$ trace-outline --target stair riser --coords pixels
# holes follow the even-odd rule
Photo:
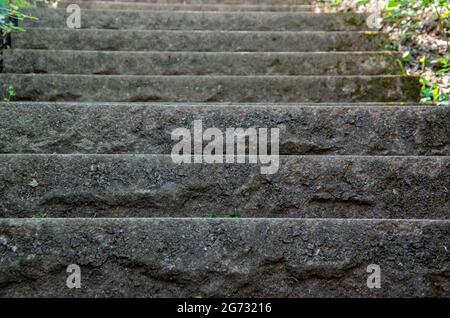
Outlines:
[[[365,106],[355,107],[335,106],[329,107],[268,105],[264,106],[231,106],[217,105],[205,106],[164,104],[146,105],[122,105],[21,103],[17,104],[0,104],[1,121],[0,126],[0,153],[110,153],[133,153],[170,154],[174,143],[171,139],[171,132],[180,127],[192,129],[194,120],[202,120],[204,129],[215,127],[225,130],[230,127],[280,128],[280,154],[289,155],[450,155],[450,108],[425,107],[369,107]]]
[[[256,32],[232,31],[226,32],[204,31],[137,31],[97,30],[41,29],[29,29],[25,32],[14,34],[12,38],[12,48],[65,50],[148,51],[211,51],[215,52],[276,51],[290,52],[295,51],[305,52],[318,51],[374,51],[382,49],[388,42],[386,34],[373,34],[353,32]]]
[[[240,77],[226,76],[220,77],[204,76],[101,76],[53,75],[32,75],[0,74],[0,96],[5,96],[8,86],[13,85],[17,93],[14,100],[57,101],[95,101],[128,102],[168,101],[175,102],[374,102],[407,101],[416,102],[419,98],[420,84],[418,78],[414,77],[389,76],[369,77],[332,77],[296,76],[280,77],[272,76]]]
[[[318,13],[280,13],[258,12],[172,12],[161,11],[159,12],[143,11],[97,11],[83,10],[81,18],[81,28],[104,29],[173,30],[241,30],[266,31],[299,31],[312,30],[316,31],[325,30],[334,31],[361,30],[366,29],[365,16],[353,13],[340,13],[336,14]],[[28,11],[30,15],[37,17],[40,20],[25,20],[24,24],[26,28],[33,27],[65,28],[68,15],[65,10],[41,10]]]
[[[153,52],[149,53],[137,52],[106,52],[26,50],[6,50],[3,55],[5,73],[38,73],[73,74],[130,75],[369,75],[402,74],[396,60],[400,58],[399,54],[383,53],[232,53],[197,53]]]
[[[450,243],[450,222],[371,221],[265,220],[138,220],[6,220],[0,221],[2,260],[0,264],[0,296],[9,297],[250,297],[449,297],[450,283],[448,279],[448,247]],[[65,286],[69,275],[66,271],[69,264],[78,264],[81,270],[81,289],[70,289]],[[370,264],[379,265],[381,272],[381,289],[369,289],[366,284],[370,275],[366,270]]]
[[[60,1],[58,4],[58,8],[65,8],[72,4],[78,4],[83,9],[108,10],[125,10],[142,11],[146,10],[151,11],[169,11],[173,10],[192,11],[230,11],[237,12],[244,11],[255,12],[259,11],[272,12],[299,12],[312,11],[314,7],[309,5],[301,5],[281,4],[277,5],[261,4],[192,4],[181,4],[173,3],[165,4],[157,3],[121,2],[84,1],[68,0],[70,1]]]
[[[450,174],[450,157],[280,157],[278,172],[271,175],[261,174],[261,164],[174,164],[170,156],[134,155],[91,156],[83,155],[0,155],[0,174],[2,197],[0,204],[0,217],[30,217],[39,213],[52,217],[206,217],[216,213],[222,217],[238,211],[243,217],[277,217],[416,218],[449,218],[450,200],[449,184]]]

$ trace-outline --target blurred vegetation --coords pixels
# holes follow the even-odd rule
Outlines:
[[[34,7],[34,5],[32,2],[25,0],[0,0],[0,30],[4,33],[17,32],[21,32],[25,30],[18,26],[16,22],[28,19],[34,19],[34,18],[24,13],[24,10]]]
[[[450,0],[381,0],[377,1],[371,0],[322,0],[321,2],[328,7],[338,11],[344,11],[373,12],[377,9],[384,24],[383,31],[390,33],[394,44],[384,48],[390,50],[398,50],[403,52],[403,57],[397,63],[406,74],[421,75],[422,91],[421,102],[427,104],[450,105],[450,47],[449,43],[450,29]]]

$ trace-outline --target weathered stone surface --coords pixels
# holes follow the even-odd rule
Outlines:
[[[166,4],[227,4],[231,5],[252,4],[254,5],[259,4],[273,5],[294,4],[313,4],[315,0],[96,0],[102,2],[134,2]]]
[[[382,49],[389,41],[388,37],[385,33],[365,32],[329,32],[315,31],[293,32],[284,31],[280,32],[262,31],[171,31],[155,30],[151,31],[139,30],[106,30],[84,29],[77,30],[71,29],[31,28],[25,32],[12,34],[12,48],[65,50],[140,51],[192,51],[235,52],[256,51],[260,52],[277,51],[287,52],[304,51],[374,51]]]
[[[101,75],[9,74],[0,74],[0,96],[6,96],[6,91],[10,85],[15,87],[17,93],[14,100],[43,101],[89,101],[134,102],[164,101],[179,102],[334,102],[418,102],[420,93],[420,85],[418,77],[410,76],[130,76]]]
[[[159,3],[127,2],[105,1],[90,1],[68,0],[58,1],[58,8],[64,8],[71,4],[78,4],[83,9],[117,10],[152,10],[150,11],[163,10],[206,11],[286,11],[311,11],[314,7],[310,5],[284,4],[279,4],[275,5],[269,4],[219,4],[195,3],[191,4],[175,3]]]
[[[267,53],[259,52],[144,52],[66,51],[41,50],[5,50],[3,54],[4,73],[42,73],[65,74],[136,75],[377,75],[402,74],[396,60],[400,57],[398,53],[384,52],[328,52],[324,53],[308,52],[271,52]]]
[[[0,103],[0,153],[131,153],[170,154],[174,143],[171,139],[171,132],[179,127],[192,128],[193,120],[202,120],[204,129],[215,127],[224,130],[229,127],[280,128],[280,153],[287,155],[450,155],[450,107],[375,105],[370,104],[350,105],[302,105],[264,104],[260,105],[188,104],[138,104],[34,103],[24,102],[22,103]]]
[[[367,28],[365,15],[353,13],[322,13],[300,12],[229,12],[157,11],[115,11],[83,10],[81,28],[103,29],[174,30],[242,30],[265,31],[315,31],[326,30],[331,31],[362,30]],[[27,11],[39,20],[27,20],[23,22],[25,28],[38,27],[65,28],[67,17],[71,14],[62,9],[40,9]]]
[[[237,211],[244,217],[312,217],[375,218],[450,219],[450,194],[448,190],[450,177],[450,157],[393,157],[293,156],[281,157],[279,171],[272,175],[261,175],[261,164],[174,164],[170,155],[0,155],[0,217],[30,217],[38,213],[46,214],[50,217],[198,217],[207,217],[215,213],[224,217]]]
[[[269,297],[450,297],[449,265],[450,221],[324,220],[192,219],[188,220],[172,219],[89,219],[10,220],[0,220],[0,296],[9,297]],[[69,264],[77,264],[81,267],[82,289],[66,288],[66,269]],[[367,288],[367,267],[371,263],[381,267],[381,289]]]
[[[81,1],[59,1],[60,10],[34,11],[41,20],[27,23],[27,32],[13,35],[12,48],[3,55],[6,74],[0,74],[0,97],[13,85],[18,100],[49,101],[74,101],[70,103],[0,103],[0,157],[0,297],[55,296],[83,297],[112,296],[194,297],[401,297],[450,297],[450,117],[450,108],[426,107],[398,107],[406,102],[418,102],[420,86],[417,78],[400,75],[395,63],[397,53],[375,52],[390,42],[386,34],[365,31],[364,17],[353,13],[311,14],[308,0],[163,0]],[[175,142],[169,139],[174,128],[191,127],[195,119],[203,119],[203,127],[277,127],[281,129],[280,150],[282,155],[279,171],[272,175],[261,174],[262,164],[174,164],[169,154]],[[75,3],[82,4],[82,30],[68,30],[65,19],[65,6]],[[68,264],[80,264],[82,271],[82,290],[70,290],[66,286]],[[381,265],[381,289],[367,288],[368,264]],[[76,101],[171,102],[167,103],[80,103]],[[288,104],[298,102],[318,102],[323,104]],[[209,103],[175,104],[188,101]],[[390,104],[360,102],[395,102]]]

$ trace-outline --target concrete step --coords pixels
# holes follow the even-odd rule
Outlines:
[[[335,220],[211,219],[67,219],[27,220],[7,219],[0,221],[0,250],[2,254],[0,265],[0,296],[7,297],[265,297],[448,297],[450,293],[449,267],[450,221],[414,220]],[[81,272],[81,289],[70,289],[65,286],[69,275],[66,271],[70,264],[79,265]],[[369,265],[378,265],[381,272],[380,288],[368,288],[367,283],[373,270],[367,271]]]
[[[125,105],[121,104],[56,103],[25,103],[0,103],[0,153],[34,153],[38,154],[53,153],[68,154],[72,153],[101,154],[127,153],[170,154],[174,143],[171,139],[171,133],[177,128],[184,127],[192,130],[194,120],[202,120],[204,129],[215,127],[225,130],[230,127],[280,128],[280,154],[289,155],[450,155],[450,107],[443,107],[359,104],[355,105],[338,104],[326,105],[297,105],[263,104],[259,105],[219,104],[203,105],[197,104],[166,104],[162,103]]]
[[[104,29],[127,29],[150,30],[217,30],[221,31],[232,30],[269,31],[316,31],[325,30],[332,31],[361,30],[366,29],[365,16],[360,14],[352,13],[309,13],[299,12],[293,13],[283,12],[207,12],[177,11],[173,12],[163,11],[113,11],[83,10],[81,28]],[[65,28],[68,14],[65,10],[40,9],[38,10],[30,10],[29,14],[39,19],[37,20],[24,20],[25,28],[38,27]]]
[[[231,163],[226,164],[174,163],[170,155],[0,155],[0,177],[1,185],[0,217],[30,217],[40,214],[50,217],[209,217],[215,214],[223,217],[237,212],[243,217],[356,218],[376,218],[449,219],[450,199],[449,183],[450,177],[450,157],[310,156],[282,156],[269,164]],[[275,174],[264,174],[269,165]]]
[[[311,52],[250,52],[158,52],[75,51],[34,50],[11,49],[3,52],[4,73],[40,73],[63,74],[131,75],[373,75],[402,74],[397,62],[401,57],[401,53],[383,52],[325,52],[321,53]]]
[[[206,3],[191,4],[175,3],[170,3],[166,4],[160,3],[136,2],[99,1],[62,0],[58,2],[58,8],[65,8],[72,4],[77,4],[83,9],[110,10],[132,10],[136,11],[140,10],[159,11],[169,11],[173,10],[194,11],[269,11],[295,11],[299,12],[306,11],[312,11],[315,7],[311,5],[283,4],[218,4],[214,3],[210,4]]]
[[[6,96],[8,87],[13,86],[16,92],[15,100],[42,101],[104,101],[127,102],[163,101],[178,102],[377,102],[393,102],[406,101],[415,102],[419,100],[420,85],[418,77],[402,76],[138,76],[92,75],[0,74],[0,96]]]
[[[284,52],[299,51],[372,51],[383,49],[384,45],[390,42],[387,35],[382,33],[354,32],[285,32],[249,31],[167,31],[103,30],[85,29],[77,30],[69,29],[31,28],[25,32],[12,34],[12,48],[65,50],[148,51],[213,51],[217,52],[228,51],[280,51]]]

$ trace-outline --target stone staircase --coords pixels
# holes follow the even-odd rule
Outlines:
[[[367,29],[364,15],[349,13],[314,13],[312,0],[168,0],[60,1],[58,9],[38,8],[31,13],[40,20],[25,22],[26,32],[12,35],[11,48],[3,51],[3,72],[0,76],[0,92],[4,97],[10,85],[15,88],[14,102],[0,103],[0,296],[133,297],[347,297],[450,296],[450,108],[417,105],[420,87],[417,77],[403,76],[397,64],[399,53],[383,51],[389,36]],[[175,164],[170,156],[172,149],[171,131],[181,127],[192,128],[194,120],[201,120],[204,128],[257,127],[280,128],[280,165],[277,174],[261,175],[260,164]],[[66,5],[74,3],[81,5],[82,29],[76,30],[66,27]],[[81,266],[81,289],[66,287],[67,265]],[[367,288],[369,264],[381,266],[381,288]]]

